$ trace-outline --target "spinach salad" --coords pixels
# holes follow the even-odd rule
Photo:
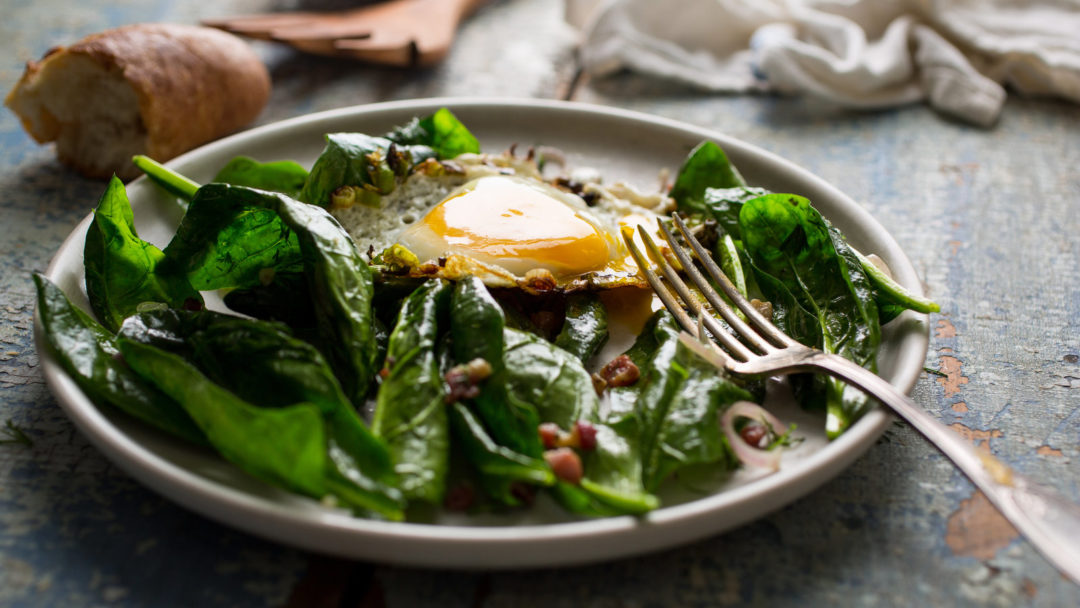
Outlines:
[[[113,177],[94,212],[84,248],[85,282],[93,316],[74,305],[47,277],[35,274],[40,318],[52,355],[94,403],[120,410],[163,431],[212,451],[260,480],[369,517],[403,521],[411,511],[436,506],[474,511],[523,507],[544,491],[569,511],[584,516],[642,514],[658,507],[657,488],[688,467],[709,466],[728,471],[742,465],[736,441],[758,450],[780,450],[790,437],[771,417],[746,413],[727,428],[718,421],[736,403],[762,401],[763,381],[726,376],[678,343],[678,328],[669,313],[656,311],[629,350],[612,361],[595,361],[608,335],[607,313],[596,292],[582,291],[537,299],[490,288],[475,276],[453,281],[402,276],[389,261],[402,256],[361,251],[327,208],[337,198],[375,207],[420,165],[480,152],[476,138],[445,108],[380,136],[352,133],[327,135],[327,146],[310,171],[291,161],[264,163],[238,157],[202,186],[144,157],[136,163],[185,205],[186,212],[171,242],[162,250],[139,238],[123,183]],[[937,311],[936,304],[907,292],[859,252],[803,197],[748,186],[717,144],[705,141],[689,154],[668,194],[745,296],[764,302],[779,327],[797,340],[875,369],[882,325],[905,310]],[[827,434],[835,438],[857,420],[871,404],[864,394],[828,377],[808,375],[792,379],[801,405],[826,412]],[[205,309],[202,292],[217,291],[233,314]],[[532,323],[537,306],[544,310],[545,324]]]

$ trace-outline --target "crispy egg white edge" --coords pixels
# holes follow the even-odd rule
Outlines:
[[[556,188],[551,180],[543,178],[534,162],[509,155],[466,154],[453,159],[452,163],[462,169],[462,173],[431,175],[421,167],[410,175],[391,193],[382,197],[379,209],[358,204],[347,208],[330,208],[331,212],[348,232],[365,257],[372,248],[377,253],[398,242],[398,236],[404,229],[420,220],[433,208],[459,187],[476,178],[494,175],[512,175],[541,182]],[[643,194],[621,183],[605,186],[595,178],[584,185],[584,191],[595,196],[595,205],[583,208],[596,218],[611,235],[618,239],[620,219],[632,214],[659,218],[671,208],[671,199],[662,193]],[[525,279],[497,266],[482,263],[464,256],[453,256],[460,259],[453,267],[458,273],[470,269],[490,286],[505,286],[516,277],[521,284]],[[584,274],[581,280],[567,282],[567,287],[580,288],[615,286],[629,282],[618,273],[600,272]],[[626,248],[619,242],[620,251]],[[423,264],[432,260],[419,260]]]

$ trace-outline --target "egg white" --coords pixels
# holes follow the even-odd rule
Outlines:
[[[663,194],[643,195],[621,184],[606,187],[598,183],[589,183],[575,187],[589,199],[589,205],[579,196],[542,178],[535,162],[508,154],[496,155],[464,155],[446,162],[429,161],[420,165],[391,193],[382,197],[379,208],[358,205],[331,210],[362,251],[393,258],[397,271],[416,277],[440,277],[452,280],[468,275],[478,276],[490,287],[518,287],[530,292],[571,291],[629,286],[646,287],[620,236],[620,226],[642,224],[655,227],[657,219],[671,207],[671,200]],[[497,260],[466,250],[447,247],[437,234],[423,234],[423,227],[416,225],[435,207],[462,186],[476,179],[494,175],[507,175],[531,184],[593,223],[611,245],[608,262],[601,267],[577,273],[566,274],[527,259]],[[401,248],[403,232],[410,246]]]

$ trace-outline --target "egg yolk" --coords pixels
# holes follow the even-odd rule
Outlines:
[[[604,267],[612,254],[609,236],[583,211],[566,200],[573,196],[540,182],[532,182],[509,176],[491,176],[470,182],[432,209],[415,225],[409,227],[401,240],[408,247],[411,241],[435,237],[444,248],[439,255],[449,252],[469,255],[481,261],[492,262],[520,275],[534,268],[545,268],[557,276],[574,275]]]

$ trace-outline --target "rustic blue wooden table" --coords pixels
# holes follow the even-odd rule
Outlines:
[[[1080,589],[1057,574],[953,467],[906,426],[897,423],[863,458],[837,478],[796,503],[732,532],[667,552],[587,567],[493,574],[432,571],[344,561],[297,551],[233,531],[171,504],[119,471],[78,434],[44,385],[32,340],[33,290],[29,273],[44,269],[65,236],[95,203],[103,184],[82,179],[55,162],[51,149],[35,146],[8,110],[0,113],[0,449],[0,606],[209,606],[496,606],[929,605],[1074,606],[1080,604]],[[710,96],[627,75],[594,82],[575,77],[574,33],[562,24],[560,5],[549,0],[505,0],[485,7],[466,24],[446,64],[426,71],[402,71],[309,57],[271,46],[257,46],[271,67],[276,90],[259,123],[370,101],[449,95],[566,98],[645,111],[729,133],[796,161],[861,201],[901,243],[943,311],[932,319],[931,347],[913,398],[957,431],[1031,476],[1080,501],[1080,181],[1080,108],[1062,102],[1010,99],[998,126],[986,131],[949,121],[920,106],[870,114],[846,112],[800,99]],[[270,0],[140,2],[12,0],[0,25],[0,90],[10,90],[27,60],[96,30],[138,21],[194,22],[203,17],[290,7]]]

